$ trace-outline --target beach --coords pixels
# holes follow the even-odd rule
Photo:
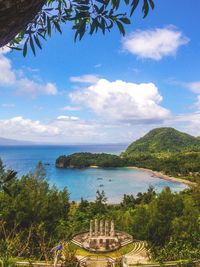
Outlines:
[[[126,167],[132,169],[145,171],[148,172],[155,177],[169,181],[181,183],[185,184],[189,186],[195,186],[196,184],[197,183],[193,182],[180,178],[169,176],[165,174],[161,173],[163,172],[154,171],[150,169],[142,168],[131,166],[130,167]]]

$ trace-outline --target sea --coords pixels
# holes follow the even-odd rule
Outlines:
[[[123,144],[108,144],[106,145],[68,145],[64,146],[48,145],[4,146],[0,146],[0,157],[7,168],[16,170],[19,178],[28,173],[33,173],[38,162],[42,161],[45,167],[47,179],[50,185],[54,185],[59,189],[67,188],[70,194],[70,199],[74,201],[80,201],[81,197],[89,201],[93,201],[95,199],[97,190],[104,191],[109,203],[119,203],[122,199],[124,194],[130,194],[137,195],[138,192],[145,192],[149,186],[153,186],[158,193],[165,187],[169,187],[174,191],[179,191],[185,189],[187,186],[181,183],[168,181],[158,178],[145,171],[126,168],[96,168],[74,169],[59,169],[55,167],[55,161],[58,156],[63,155],[67,155],[78,152],[110,153],[119,155],[127,146]]]

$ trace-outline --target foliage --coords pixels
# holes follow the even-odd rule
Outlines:
[[[115,155],[107,154],[103,153],[99,154],[95,153],[94,154],[90,153],[75,153],[68,156],[61,156],[56,159],[56,167],[65,168],[83,168],[92,166],[105,167],[103,168],[110,167],[120,167],[124,166],[124,160],[119,157]]]
[[[82,168],[89,167],[93,165],[104,168],[111,167],[122,167],[133,166],[140,167],[162,172],[168,175],[184,178],[191,181],[196,182],[200,182],[200,140],[185,133],[180,132],[172,128],[158,128],[151,131],[143,137],[129,145],[125,152],[122,153],[121,156],[107,154],[103,153],[99,154],[85,153],[75,153],[71,155],[58,157],[56,161],[56,166],[60,168]]]
[[[42,50],[42,45],[41,41],[42,39],[46,40],[47,36],[51,37],[53,30],[62,33],[62,24],[69,24],[75,32],[75,41],[78,37],[80,41],[86,32],[87,32],[91,35],[96,32],[100,31],[104,34],[112,29],[115,24],[123,36],[125,33],[124,25],[130,24],[130,18],[140,3],[142,2],[142,10],[144,19],[147,15],[150,8],[154,9],[154,0],[126,0],[122,1],[118,0],[47,0],[44,7],[26,27],[23,31],[18,34],[13,41],[9,44],[12,49],[23,50],[23,54],[25,57],[29,46],[35,56],[37,47]],[[129,10],[127,14],[127,9]]]
[[[15,179],[17,172],[16,172],[12,170],[8,170],[6,171],[2,161],[0,158],[0,191],[1,189],[4,190],[9,196],[10,194],[9,188],[10,182],[14,179]]]
[[[66,189],[60,191],[54,187],[50,187],[42,174],[43,168],[41,163],[37,166],[37,170],[33,175],[29,174],[19,179],[12,180],[9,188],[12,194],[12,198],[1,189],[0,194],[0,252],[1,258],[20,257],[27,257],[31,259],[36,259],[48,260],[53,258],[52,248],[59,243],[66,244],[66,261],[73,257],[76,247],[68,247],[68,241],[75,233],[89,230],[89,223],[91,219],[98,218],[111,219],[115,221],[117,230],[125,231],[132,235],[136,239],[147,241],[151,250],[153,257],[161,262],[164,260],[195,260],[199,258],[200,249],[199,245],[200,235],[200,186],[193,187],[179,193],[172,193],[169,188],[165,188],[161,193],[156,193],[152,186],[146,192],[137,194],[137,196],[131,195],[125,195],[120,204],[108,204],[107,199],[104,192],[97,192],[97,196],[95,200],[91,202],[81,199],[81,203],[70,202],[68,193]],[[41,173],[37,171],[40,169]]]
[[[200,140],[188,134],[181,132],[178,131],[172,128],[169,128],[165,127],[163,128],[157,128],[152,130],[143,137],[134,142],[128,146],[127,150],[125,151],[124,155],[129,156],[130,156],[135,153],[147,153],[172,152],[195,151],[200,151]]]
[[[12,199],[6,194],[0,191],[0,213],[1,215],[0,250],[12,251],[15,256],[23,256],[28,257],[29,255],[33,255],[39,258],[41,257],[46,259],[49,258],[50,250],[53,246],[54,242],[67,235],[63,226],[68,217],[69,209],[69,195],[66,189],[59,191],[54,187],[50,188],[46,180],[40,176],[32,175],[31,174],[22,177],[20,180],[15,179],[10,186],[10,191],[12,195]]]

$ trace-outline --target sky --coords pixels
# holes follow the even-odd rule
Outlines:
[[[44,143],[73,144],[88,143],[128,143],[140,137],[153,128],[162,127],[172,127],[196,136],[200,136],[200,43],[199,20],[200,0],[164,0],[155,2],[155,10],[149,13],[148,17],[143,20],[141,10],[138,9],[132,18],[132,24],[126,27],[126,36],[122,37],[116,28],[104,36],[100,33],[92,36],[87,35],[79,42],[74,43],[74,32],[67,26],[63,26],[63,34],[54,33],[51,39],[43,43],[43,50],[37,50],[36,58],[30,52],[25,59],[19,51],[10,52],[7,48],[0,52],[0,137]]]

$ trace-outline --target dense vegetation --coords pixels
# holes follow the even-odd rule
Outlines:
[[[125,151],[125,155],[130,156],[134,154],[135,153],[144,153],[149,152],[147,153],[172,152],[195,151],[200,151],[200,140],[188,134],[178,131],[173,128],[163,127],[165,128],[157,128],[152,130],[143,137],[134,142],[128,146],[127,150]]]
[[[14,178],[7,185],[11,196],[1,189],[0,192],[0,256],[4,259],[11,257],[24,257],[30,259],[41,259],[45,260],[52,259],[53,255],[52,248],[56,246],[60,241],[68,241],[74,233],[89,229],[89,223],[90,219],[99,218],[111,218],[115,220],[118,230],[123,230],[133,235],[135,239],[147,240],[151,249],[152,255],[158,261],[184,259],[192,260],[200,258],[200,187],[198,186],[191,188],[179,193],[172,193],[169,188],[165,188],[161,193],[156,194],[153,188],[149,188],[147,192],[143,193],[138,193],[136,197],[132,195],[125,195],[121,203],[117,205],[109,205],[104,192],[97,192],[96,200],[92,202],[81,199],[80,203],[71,202],[66,188],[61,191],[54,187],[50,187],[45,177],[44,169],[41,163],[37,167],[35,173],[26,175],[20,179]]]
[[[200,182],[200,141],[199,139],[185,133],[180,132],[172,128],[158,128],[151,131],[143,137],[132,143],[120,156],[105,154],[77,153],[67,156],[61,156],[56,161],[56,166],[62,168],[78,168],[89,167],[93,165],[101,167],[120,167],[133,166],[151,169],[155,171],[160,171],[168,175],[184,178],[196,182]]]
[[[180,132],[172,128],[159,128],[151,131],[143,137],[132,143],[122,155],[122,156],[127,162],[127,164],[140,167],[147,168],[157,171],[161,171],[169,175],[185,178],[197,182],[200,180],[200,141],[199,139],[185,133]]]
[[[56,161],[56,167],[65,168],[83,168],[92,166],[107,167],[120,167],[124,166],[124,160],[119,157],[115,155],[107,154],[103,153],[99,154],[97,153],[91,154],[93,153],[75,153],[68,156],[60,156]]]

